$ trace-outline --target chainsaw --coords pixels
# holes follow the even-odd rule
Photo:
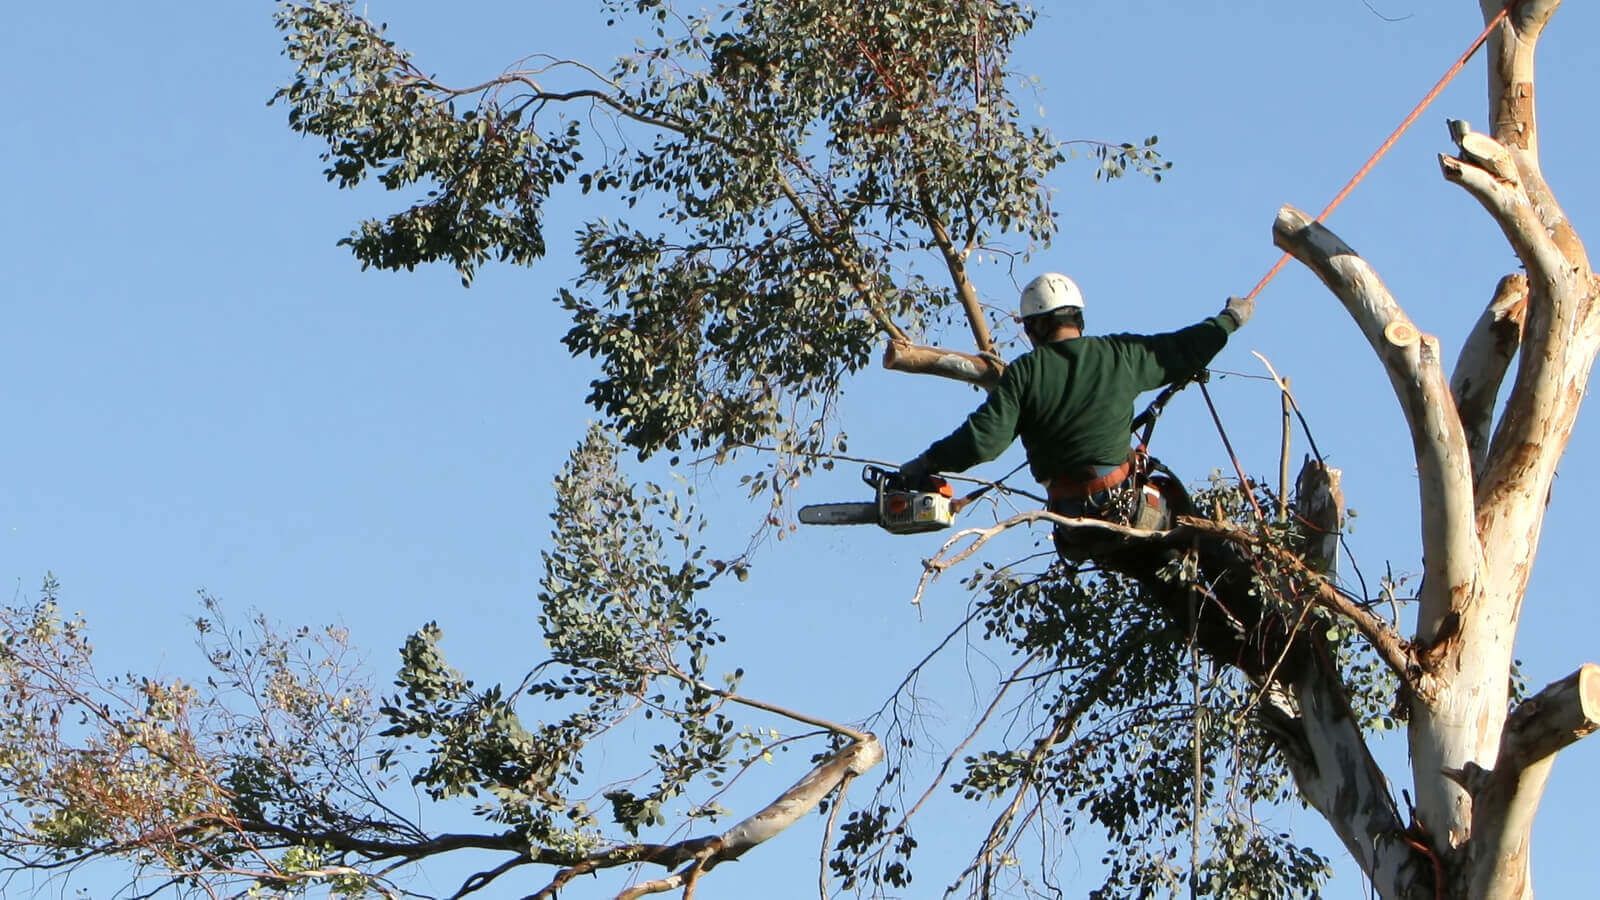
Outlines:
[[[952,525],[955,512],[952,487],[944,479],[930,475],[913,485],[895,471],[870,465],[863,469],[862,480],[876,492],[874,501],[816,504],[803,507],[797,512],[800,523],[827,525],[876,524],[892,534],[916,534],[944,529]]]

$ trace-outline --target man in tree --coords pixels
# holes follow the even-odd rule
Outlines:
[[[1178,331],[1154,335],[1118,334],[1084,338],[1083,295],[1076,283],[1065,275],[1047,272],[1027,284],[1020,295],[1020,317],[1033,348],[1010,364],[989,396],[960,427],[899,468],[902,476],[914,482],[934,471],[958,472],[997,457],[1020,435],[1034,478],[1047,487],[1051,511],[1068,516],[1110,517],[1124,505],[1117,502],[1139,464],[1140,452],[1128,450],[1134,402],[1139,394],[1193,376],[1221,350],[1231,333],[1252,316],[1254,300],[1230,297],[1221,313]]]

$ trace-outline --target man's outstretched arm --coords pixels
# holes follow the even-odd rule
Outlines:
[[[1145,351],[1140,368],[1141,380],[1146,390],[1191,377],[1208,364],[1224,347],[1232,333],[1248,321],[1253,314],[1254,299],[1230,297],[1219,313],[1194,325],[1172,332],[1144,337],[1141,342]]]
[[[1016,438],[1027,381],[1032,369],[1026,356],[1008,366],[999,383],[982,404],[956,429],[947,436],[935,442],[921,454],[901,466],[901,474],[911,480],[916,480],[932,472],[960,472],[980,463],[998,458]]]

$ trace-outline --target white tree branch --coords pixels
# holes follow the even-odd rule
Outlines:
[[[1512,164],[1510,150],[1488,137],[1465,129],[1464,123],[1452,123],[1460,153],[1458,157],[1440,155],[1439,162],[1445,179],[1461,186],[1479,202],[1495,221],[1528,271],[1531,284],[1540,290],[1562,283],[1573,277],[1572,265],[1547,229],[1547,223],[1528,192],[1519,166]]]
[[[1286,206],[1279,211],[1274,227],[1275,243],[1315,272],[1344,305],[1383,363],[1410,429],[1414,454],[1418,465],[1421,508],[1426,511],[1422,531],[1425,581],[1418,626],[1419,640],[1434,641],[1454,607],[1467,603],[1478,574],[1480,555],[1477,540],[1471,466],[1465,433],[1443,374],[1437,338],[1419,333],[1370,266],[1337,236],[1299,210]]]
[[[1004,364],[993,354],[978,355],[936,347],[915,345],[907,341],[891,340],[886,347],[883,359],[884,368],[895,371],[919,374],[929,374],[969,383],[991,390],[1004,372]]]
[[[630,900],[650,894],[666,892],[681,887],[690,892],[696,879],[720,863],[734,860],[792,826],[847,780],[864,773],[879,764],[883,758],[883,749],[875,736],[867,735],[867,739],[851,743],[823,762],[762,810],[738,823],[719,836],[706,841],[690,864],[672,875],[635,885],[619,894],[617,900]]]
[[[1527,278],[1520,274],[1511,274],[1501,279],[1489,304],[1464,342],[1453,373],[1451,387],[1467,438],[1468,450],[1475,476],[1482,474],[1489,447],[1496,400],[1506,372],[1521,342],[1528,295]]]
[[[1465,791],[1436,773],[1491,753],[1497,737],[1478,725],[1487,709],[1504,708],[1505,661],[1499,658],[1509,647],[1491,647],[1469,664],[1498,667],[1498,684],[1469,675],[1458,690],[1450,686],[1464,678],[1459,665],[1467,624],[1478,638],[1492,642],[1478,626],[1487,608],[1484,545],[1480,543],[1472,468],[1466,435],[1442,369],[1438,340],[1417,331],[1369,265],[1333,234],[1296,209],[1281,209],[1274,228],[1275,242],[1313,270],[1345,306],[1373,347],[1389,376],[1410,430],[1418,474],[1424,573],[1416,624],[1416,650],[1424,671],[1412,696],[1409,738],[1419,812],[1435,848],[1452,849],[1470,833],[1471,803]]]
[[[1433,880],[1409,842],[1384,774],[1372,758],[1361,729],[1351,714],[1343,689],[1342,675],[1323,647],[1314,657],[1318,663],[1291,685],[1299,714],[1291,723],[1301,735],[1302,754],[1285,753],[1300,795],[1327,820],[1346,848],[1370,880],[1378,895],[1387,898],[1432,897],[1416,888]]]
[[[1485,900],[1507,900],[1528,896],[1531,828],[1557,752],[1600,728],[1600,666],[1586,664],[1577,671],[1520,704],[1507,718],[1499,754],[1491,772],[1474,767],[1461,775],[1475,793],[1470,861],[1471,896]]]

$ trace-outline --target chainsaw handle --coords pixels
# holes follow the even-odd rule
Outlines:
[[[875,488],[891,474],[890,470],[879,466],[869,464],[863,467],[861,477],[863,482],[868,485]]]

